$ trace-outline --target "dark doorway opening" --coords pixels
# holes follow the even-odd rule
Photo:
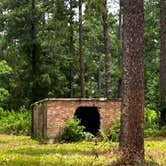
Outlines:
[[[82,124],[85,128],[84,131],[87,132],[89,132],[93,134],[93,135],[97,135],[98,131],[99,133],[100,123],[100,115],[98,111],[98,108],[96,107],[81,107],[77,108],[77,109],[74,116],[79,119],[80,119],[81,123],[81,126]]]

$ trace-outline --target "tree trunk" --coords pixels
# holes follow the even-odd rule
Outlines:
[[[73,35],[74,37],[73,30],[73,23],[74,25],[73,20],[73,12],[72,14],[73,6],[73,0],[70,0],[70,22],[69,20],[70,26],[70,40],[69,38],[70,44],[69,42],[70,55],[72,56],[71,59],[73,59],[74,51],[74,42]],[[70,81],[69,79],[70,83],[69,82],[70,86],[70,97],[72,98],[74,94],[73,85],[73,64],[74,63],[70,62]]]
[[[102,60],[101,55],[99,55],[98,66],[98,95],[100,99],[101,95],[102,81],[101,71],[102,65]]]
[[[166,1],[164,0],[160,0],[160,125],[161,127],[165,125],[166,125]]]
[[[138,161],[143,161],[144,159],[144,101],[144,63],[143,65],[144,57],[144,11],[143,0],[123,0],[124,14],[123,25],[123,40],[124,44],[123,53],[123,73],[122,100],[121,121],[120,144],[120,149],[122,153],[122,157],[132,163]]]
[[[122,15],[122,8],[123,8],[122,4],[122,0],[119,0],[119,21],[118,34],[119,39],[122,41],[122,20],[123,22]]]
[[[31,20],[32,20],[31,23],[31,38],[32,46],[31,50],[32,66],[32,101],[34,102],[38,99],[37,90],[37,79],[36,81],[37,73],[37,54],[36,39],[36,34],[35,19],[36,12],[34,11],[36,10],[35,7],[35,0],[32,0],[31,3],[32,16],[30,17],[32,17]]]
[[[84,71],[84,62],[83,47],[83,34],[82,19],[82,0],[79,0],[79,49],[80,61],[79,59],[80,65],[80,90],[82,99],[84,96],[85,98],[85,86]]]
[[[37,91],[36,76],[36,62],[37,64],[36,60],[37,62],[36,57],[36,35],[35,20],[35,0],[32,0],[31,3],[31,15],[32,13],[31,18],[31,40],[32,46],[31,50],[32,66],[32,90],[31,88],[32,97],[31,99],[33,103],[37,100],[36,91]],[[34,137],[33,119],[34,117],[33,110],[32,112],[32,126],[31,130],[32,134],[31,132],[32,137]]]
[[[122,50],[123,48],[123,30],[122,26],[123,22],[123,7],[122,0],[119,0],[119,23],[118,32],[118,36],[122,46]],[[118,82],[118,94],[117,94],[120,99],[122,96],[122,78],[120,78]],[[119,68],[122,69],[122,52],[120,53],[119,64]]]
[[[110,58],[111,60],[110,55],[111,57],[110,53],[110,49],[109,34],[108,19],[107,1],[108,0],[104,0],[103,5],[102,20],[103,18],[103,28],[104,38],[105,54],[105,72],[106,88],[106,96],[109,100],[110,99],[112,98],[111,87],[111,71]]]

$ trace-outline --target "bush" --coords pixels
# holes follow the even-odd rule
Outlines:
[[[90,142],[95,140],[95,136],[89,132],[83,132],[84,136],[83,134],[83,138],[86,139],[84,140]]]
[[[158,125],[159,119],[157,112],[154,110],[149,109],[145,109],[144,117],[144,121],[145,129],[151,128],[152,129],[158,129]]]
[[[21,107],[20,110],[19,110],[16,112],[12,110],[13,111],[5,111],[1,109],[0,110],[0,133],[10,134],[21,135],[30,135],[31,133],[31,115],[30,111],[27,110],[23,107]]]
[[[159,132],[159,135],[162,136],[166,136],[166,126],[163,126]]]
[[[144,130],[144,137],[147,137],[154,136],[152,137],[157,136],[166,136],[166,126],[163,126],[160,130],[158,129],[149,128]]]
[[[69,119],[66,124],[64,128],[63,127],[59,135],[58,140],[58,141],[65,142],[76,142],[84,139],[84,135],[83,130],[84,130],[84,126],[81,126],[80,124],[80,120],[75,118],[71,118],[73,119]]]
[[[117,118],[115,122],[111,127],[109,131],[108,136],[109,140],[115,141],[119,141],[120,129],[120,118]]]
[[[145,109],[145,115],[144,122],[145,126],[144,133],[144,137],[157,136],[166,136],[166,126],[163,126],[160,130],[159,127],[159,116],[155,110],[147,109]]]
[[[145,129],[144,132],[144,137],[146,138],[147,137],[154,136],[158,136],[159,134],[159,130],[158,129],[148,128],[149,129]]]
[[[145,115],[144,122],[145,127],[144,132],[144,137],[155,136],[162,136],[166,135],[166,127],[164,127],[160,130],[159,131],[158,121],[159,123],[159,118],[157,112],[154,110],[149,109],[145,109],[145,112],[144,117]],[[117,141],[119,140],[120,128],[120,119],[117,119],[113,126],[111,126],[108,136],[109,139],[113,141]]]

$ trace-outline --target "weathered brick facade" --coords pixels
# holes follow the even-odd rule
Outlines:
[[[49,138],[56,138],[60,130],[65,124],[68,119],[73,117],[78,107],[97,107],[100,117],[100,129],[101,129],[106,133],[108,130],[110,126],[120,114],[120,111],[121,101],[119,100],[95,99],[46,99],[38,102],[34,104],[33,109],[33,133],[34,137]]]

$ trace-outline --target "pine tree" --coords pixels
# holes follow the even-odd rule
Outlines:
[[[103,27],[104,41],[105,57],[105,72],[106,88],[106,97],[109,99],[111,99],[112,96],[111,91],[111,73],[110,58],[111,60],[110,53],[110,46],[109,35],[108,16],[107,1],[108,0],[104,0],[103,3],[102,20],[103,18]]]
[[[121,121],[120,144],[120,149],[123,153],[122,152],[124,158],[130,160],[128,161],[132,163],[140,160],[141,162],[144,158],[144,137],[143,133],[144,123],[144,65],[143,63],[144,57],[144,9],[143,0],[124,0],[123,3],[124,10],[123,36],[124,43],[123,52],[123,82],[122,104]]]
[[[31,13],[32,11],[31,16],[31,50],[32,66],[32,83],[33,81],[32,88],[32,101],[34,102],[38,100],[39,98],[38,93],[37,95],[38,87],[38,83],[36,79],[37,77],[37,55],[38,57],[37,52],[36,36],[36,18],[35,20],[36,16],[36,4],[35,0],[31,0]]]
[[[160,105],[161,103],[160,110],[160,126],[162,126],[166,125],[166,1],[164,0],[160,0]]]
[[[82,10],[82,0],[79,0],[79,51],[80,61],[79,59],[80,65],[80,90],[82,99],[84,96],[85,98],[85,85],[84,70],[85,70],[84,67],[84,60],[83,45],[83,27],[82,23],[83,19]]]

